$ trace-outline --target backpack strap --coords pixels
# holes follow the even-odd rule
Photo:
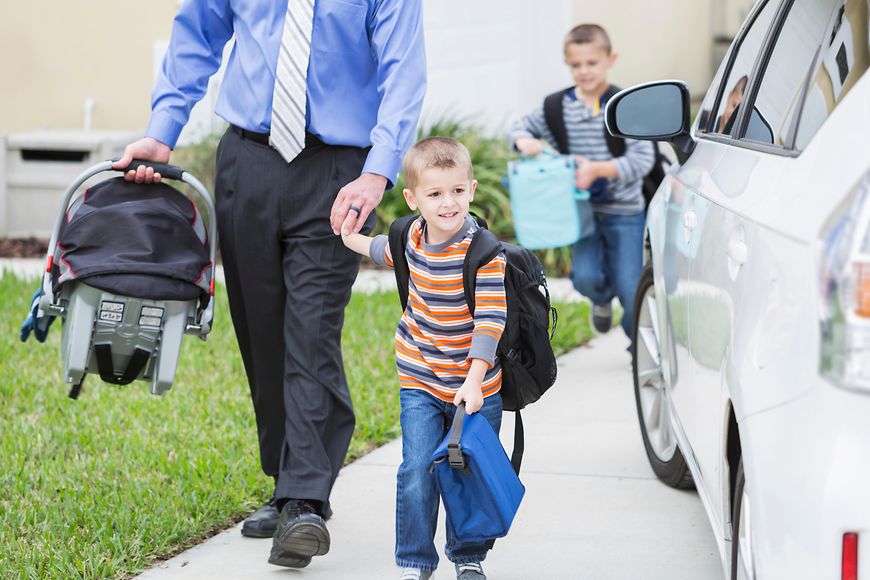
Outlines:
[[[548,95],[544,100],[543,106],[545,122],[557,145],[558,151],[562,154],[569,154],[567,131],[564,118],[563,99],[566,94],[575,88],[572,86]]]
[[[465,298],[470,312],[473,316],[475,300],[476,276],[478,269],[489,262],[504,249],[501,243],[492,232],[485,228],[485,222],[473,235],[463,263],[463,286]]]
[[[510,460],[513,468],[516,474],[519,475],[524,451],[524,429],[520,409],[515,412],[515,421],[514,442],[513,449]]]
[[[463,266],[463,284],[466,301],[472,314],[474,310],[474,300],[476,281],[476,272],[482,266],[488,263],[497,255],[505,249],[499,240],[488,230],[482,228],[475,232],[470,243]],[[516,473],[520,471],[524,449],[524,433],[521,413],[517,411],[515,417],[514,445],[511,457],[511,463]]]
[[[624,139],[610,134],[605,127],[604,130],[604,136],[611,156],[615,158],[625,155],[626,148],[626,144]],[[613,85],[609,85],[607,89],[600,99],[602,114],[607,102],[621,90],[618,86]]]
[[[398,292],[403,311],[407,308],[409,289],[409,268],[405,252],[411,227],[418,216],[415,214],[410,214],[397,219],[392,223],[389,230],[388,239],[389,246],[393,262],[393,267],[397,285]]]
[[[573,86],[548,95],[544,100],[544,116],[546,124],[556,143],[558,151],[564,155],[569,154],[567,130],[564,118],[563,98],[575,88]],[[625,153],[626,147],[624,139],[610,135],[605,128],[604,134],[611,157],[622,157]],[[601,97],[600,102],[602,110],[608,101],[622,89],[615,85],[610,85]]]

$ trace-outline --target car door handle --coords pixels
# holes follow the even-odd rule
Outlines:
[[[694,211],[690,210],[686,210],[683,215],[682,222],[683,227],[687,230],[690,231],[694,230],[697,226],[697,215]]]
[[[745,263],[747,258],[748,249],[744,241],[737,239],[731,239],[728,244],[727,252],[728,258],[738,265],[741,265]]]

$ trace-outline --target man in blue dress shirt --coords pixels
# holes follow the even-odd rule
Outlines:
[[[152,94],[152,114],[144,138],[129,145],[115,168],[126,168],[133,158],[166,163],[194,104],[205,95],[208,79],[219,67],[225,44],[235,38],[215,112],[230,124],[217,151],[216,202],[219,236],[231,313],[254,404],[262,469],[276,480],[274,497],[243,524],[243,535],[274,538],[269,562],[299,568],[328,551],[329,494],[348,448],[355,421],[341,360],[340,339],[343,316],[359,266],[359,257],[343,246],[338,229],[350,212],[356,213],[355,231],[370,230],[383,192],[396,181],[403,155],[413,141],[426,85],[426,67],[422,30],[421,0],[224,0],[186,0],[174,22],[169,48]],[[124,177],[137,182],[159,181],[160,174],[142,166]]]

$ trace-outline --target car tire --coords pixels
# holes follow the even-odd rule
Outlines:
[[[732,506],[731,575],[730,580],[755,580],[755,573],[752,555],[751,528],[749,524],[749,507],[746,501],[745,476],[741,459],[738,468],[735,483],[735,488]]]
[[[670,401],[665,390],[660,353],[662,334],[660,330],[655,303],[655,288],[652,265],[647,265],[642,272],[635,295],[632,330],[632,363],[635,397],[640,429],[647,457],[655,474],[663,483],[678,489],[690,489],[695,487],[690,470],[678,446],[668,418]]]

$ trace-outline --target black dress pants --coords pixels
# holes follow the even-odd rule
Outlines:
[[[231,314],[255,409],[262,470],[276,479],[276,497],[327,501],[352,437],[355,419],[343,367],[340,344],[344,313],[361,262],[358,255],[347,249],[331,229],[328,216],[340,188],[360,175],[368,149],[327,145],[308,135],[305,149],[289,165],[270,147],[229,131],[222,137],[217,154],[216,203],[219,237]],[[372,229],[374,211],[366,229]]]

